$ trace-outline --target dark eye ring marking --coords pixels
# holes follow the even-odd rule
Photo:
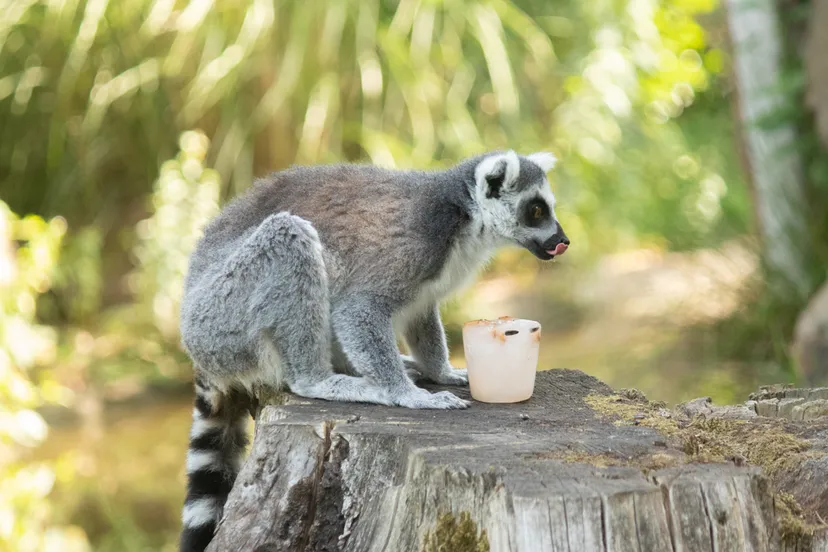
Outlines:
[[[527,201],[522,210],[522,215],[523,223],[529,227],[539,227],[544,225],[551,219],[551,211],[548,204],[540,197],[536,197]]]

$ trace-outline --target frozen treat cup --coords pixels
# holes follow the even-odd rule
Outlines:
[[[479,320],[468,322],[463,326],[463,342],[471,394],[475,400],[490,403],[512,403],[524,401],[530,398],[533,392],[538,360],[541,326],[535,321],[504,317],[496,320]]]

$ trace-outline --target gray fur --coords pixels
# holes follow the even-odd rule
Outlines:
[[[290,168],[257,182],[249,192],[227,206],[207,227],[192,256],[182,305],[181,334],[198,374],[219,389],[254,389],[258,385],[285,387],[300,395],[333,400],[362,401],[418,408],[464,408],[467,403],[447,392],[431,394],[415,386],[405,371],[417,370],[428,380],[448,384],[465,384],[467,374],[450,366],[444,331],[439,318],[438,302],[471,278],[497,247],[511,243],[527,246],[526,240],[564,236],[553,215],[543,228],[528,228],[517,220],[516,212],[525,198],[543,194],[552,212],[555,203],[540,165],[510,152],[497,152],[467,160],[446,171],[393,171],[372,166],[342,165]],[[481,178],[480,167],[492,165],[486,174],[502,180],[496,197],[485,197],[489,182]],[[414,358],[403,360],[396,346],[395,327],[403,333]]]
[[[183,513],[182,552],[201,552],[209,543],[238,470],[238,460],[244,447],[244,411],[254,405],[259,387],[282,388],[312,398],[438,409],[466,408],[468,403],[449,392],[430,393],[414,384],[415,379],[464,386],[468,373],[450,366],[445,335],[439,314],[439,302],[470,280],[498,247],[510,244],[524,246],[541,259],[550,259],[558,243],[569,243],[554,215],[554,199],[544,174],[556,161],[549,153],[520,157],[513,152],[496,152],[464,161],[447,171],[392,171],[370,166],[344,165],[292,168],[258,181],[250,191],[226,207],[207,227],[191,258],[181,309],[181,336],[196,371],[196,399],[187,468],[188,492]],[[411,357],[399,354],[395,331],[403,335],[411,351]]]

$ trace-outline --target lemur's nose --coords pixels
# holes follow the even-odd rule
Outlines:
[[[562,243],[565,245],[568,246],[570,245],[570,241],[567,236],[562,239]]]

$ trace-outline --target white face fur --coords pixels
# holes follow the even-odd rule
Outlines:
[[[556,158],[550,153],[542,152],[520,157],[513,150],[500,154],[493,154],[483,159],[475,169],[477,203],[480,207],[479,223],[494,239],[524,247],[544,261],[554,257],[557,245],[562,243],[568,246],[569,242],[555,215],[555,199],[545,174],[555,166]]]

